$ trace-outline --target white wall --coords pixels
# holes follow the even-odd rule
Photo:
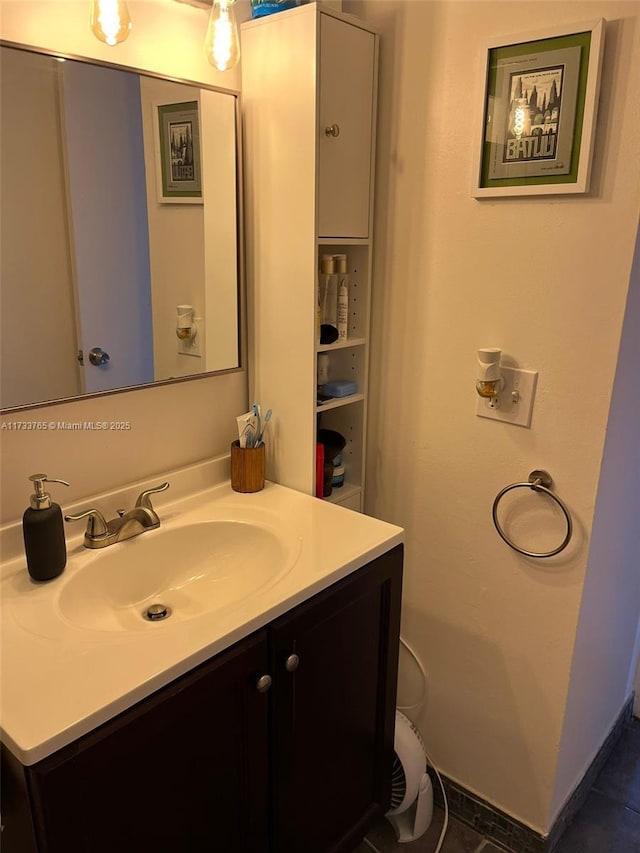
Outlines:
[[[622,701],[621,674],[633,650],[624,650],[617,665],[615,695],[602,699],[595,684],[583,685],[582,701],[600,706],[573,744],[563,737],[581,713],[580,701],[572,700],[565,719],[575,644],[588,645],[592,624],[591,612],[583,624],[580,610],[586,577],[595,571],[594,597],[603,591],[602,548],[589,559],[589,544],[640,203],[637,146],[640,130],[637,88],[632,57],[640,55],[640,16],[637,2],[607,2],[357,2],[343,6],[381,28],[370,428],[367,511],[407,527],[403,631],[420,653],[428,673],[427,701],[415,716],[433,758],[448,775],[542,833],[603,737]],[[483,79],[481,41],[499,36],[601,17],[609,20],[591,194],[587,196],[478,201],[470,198],[475,117]],[[491,526],[491,504],[502,486],[523,480],[537,466],[551,471],[558,494],[569,504],[577,529],[572,543],[563,555],[544,562],[525,558],[508,549]],[[521,367],[539,370],[538,392],[530,430],[475,417],[475,349],[497,345]],[[531,505],[535,523],[518,531],[524,546],[544,550],[563,537],[558,521],[550,511],[547,531]],[[617,595],[610,608],[611,620],[635,607],[640,612],[637,588]],[[418,692],[411,667],[402,661],[401,700],[408,704]],[[554,792],[561,747],[562,771]]]
[[[608,424],[580,614],[575,647],[562,741],[552,809],[560,809],[565,791],[574,785],[585,768],[585,759],[591,760],[602,735],[612,724],[633,688],[636,647],[635,641],[640,611],[640,528],[638,524],[638,508],[640,504],[640,383],[638,379],[640,364],[640,234],[639,230]]]
[[[246,373],[240,371],[213,377],[31,410],[18,416],[9,414],[0,419],[2,458],[0,477],[2,504],[0,521],[16,520],[26,507],[31,489],[26,476],[39,470],[71,481],[71,488],[56,496],[64,503],[191,462],[227,452],[235,431],[235,416],[247,407]],[[69,0],[53,3],[42,0],[2,0],[0,7],[0,38],[75,55],[95,58],[237,91],[240,78],[238,68],[224,74],[216,71],[205,60],[201,48],[206,29],[207,12],[168,0],[128,0],[134,26],[128,41],[112,49],[96,40],[88,26],[88,4],[83,0]],[[17,430],[3,427],[17,421],[29,422],[130,421],[130,431]],[[240,0],[238,18],[249,17],[247,1]]]

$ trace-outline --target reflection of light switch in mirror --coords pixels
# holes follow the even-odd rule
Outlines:
[[[178,317],[176,327],[176,333],[178,340],[178,354],[191,355],[189,356],[201,357],[200,335],[198,333],[198,321],[202,319],[195,316],[195,312],[193,306],[184,304],[177,306]]]

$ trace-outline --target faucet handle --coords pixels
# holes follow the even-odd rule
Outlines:
[[[66,522],[82,520],[87,517],[87,526],[85,536],[88,538],[94,538],[105,535],[108,531],[108,525],[102,513],[96,509],[89,509],[77,515],[65,515],[64,517]]]
[[[142,492],[138,497],[135,504],[135,507],[141,507],[151,511],[153,511],[153,507],[150,499],[150,495],[156,493],[165,491],[170,485],[168,481],[156,487],[150,488]]]

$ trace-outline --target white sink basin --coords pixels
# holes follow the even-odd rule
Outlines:
[[[230,520],[210,520],[169,529],[160,528],[107,548],[83,566],[61,586],[57,606],[61,616],[76,627],[102,631],[152,630],[231,607],[275,584],[291,570],[298,553],[273,530],[251,522]],[[163,605],[171,612],[157,621],[149,621],[145,614],[150,605]]]

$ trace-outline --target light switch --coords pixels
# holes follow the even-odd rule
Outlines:
[[[477,396],[477,406],[476,415],[525,427],[530,427],[538,373],[534,371],[506,367],[501,365],[500,369],[503,385],[496,403],[494,399],[484,399]]]

